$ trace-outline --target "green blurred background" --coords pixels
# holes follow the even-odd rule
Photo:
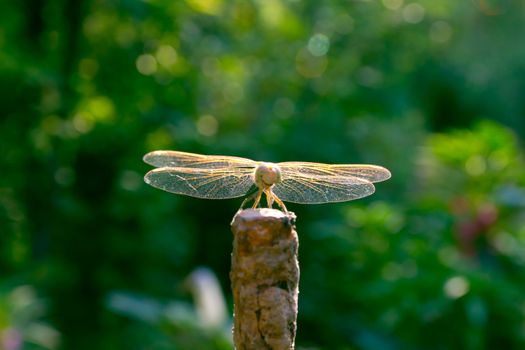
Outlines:
[[[233,155],[274,162],[296,160],[335,163],[367,163],[383,165],[392,171],[393,179],[377,185],[376,195],[354,202],[308,206],[287,204],[298,216],[301,276],[297,349],[352,349],[375,350],[436,349],[525,349],[525,167],[522,148],[525,135],[525,3],[520,0],[328,0],[25,0],[0,2],[0,350],[37,349],[232,349],[230,331],[232,302],[228,276],[232,239],[229,224],[242,199],[210,201],[174,195],[146,186],[141,178],[149,168],[141,157],[151,150],[170,149],[206,154]]]

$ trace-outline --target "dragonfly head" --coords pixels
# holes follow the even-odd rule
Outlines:
[[[271,163],[262,162],[258,164],[255,170],[254,181],[256,185],[260,188],[268,188],[277,183],[281,182],[281,169],[277,164]]]

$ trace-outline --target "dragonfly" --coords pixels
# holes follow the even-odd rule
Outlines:
[[[206,155],[178,151],[158,150],[146,154],[143,159],[147,164],[157,167],[145,175],[144,179],[146,183],[156,188],[172,193],[207,199],[226,199],[247,196],[241,204],[240,211],[249,202],[253,200],[252,208],[258,208],[264,193],[269,209],[276,203],[284,212],[288,212],[284,202],[307,204],[314,204],[349,201],[370,195],[375,192],[374,183],[389,179],[391,175],[389,170],[381,166],[364,164],[328,164],[296,161],[275,163],[259,161],[234,156]],[[250,190],[255,187],[255,191],[251,194]]]

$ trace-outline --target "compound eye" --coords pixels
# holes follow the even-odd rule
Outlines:
[[[278,168],[272,165],[271,165],[267,167],[263,177],[265,182],[268,184],[274,184],[280,181],[280,172]]]

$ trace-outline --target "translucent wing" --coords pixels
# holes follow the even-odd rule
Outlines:
[[[282,182],[275,185],[272,189],[273,193],[279,198],[284,201],[305,204],[314,204],[346,201],[364,197],[374,193],[375,189],[374,185],[369,181],[357,178],[349,178],[344,181],[338,180],[333,177],[327,176],[321,176],[313,177],[299,173],[283,175]]]
[[[386,169],[378,166],[370,165],[354,165],[338,164],[334,165],[317,163],[297,162],[284,162],[279,164],[282,174],[282,182],[274,186],[273,191],[277,197],[284,201],[307,204],[347,201],[364,197],[374,193],[376,187],[371,183],[385,180],[390,177],[390,172]]]
[[[199,198],[214,199],[222,199],[238,197],[245,195],[253,184],[252,173],[252,169],[233,168],[225,169],[208,169],[173,167],[161,167],[153,170],[147,173],[144,178],[146,183],[154,187],[173,193],[186,195]]]
[[[173,151],[154,151],[145,155],[143,159],[145,162],[156,167],[185,167],[194,168],[217,169],[233,167],[248,167],[255,168],[257,163],[249,159],[229,156],[223,156],[203,155],[185,152]]]
[[[283,173],[290,172],[294,174],[301,173],[305,175],[316,176],[330,176],[338,178],[347,177],[354,177],[367,180],[371,182],[378,182],[386,180],[391,177],[391,173],[387,169],[380,166],[364,164],[328,164],[304,162],[283,162],[278,164],[283,172]]]

